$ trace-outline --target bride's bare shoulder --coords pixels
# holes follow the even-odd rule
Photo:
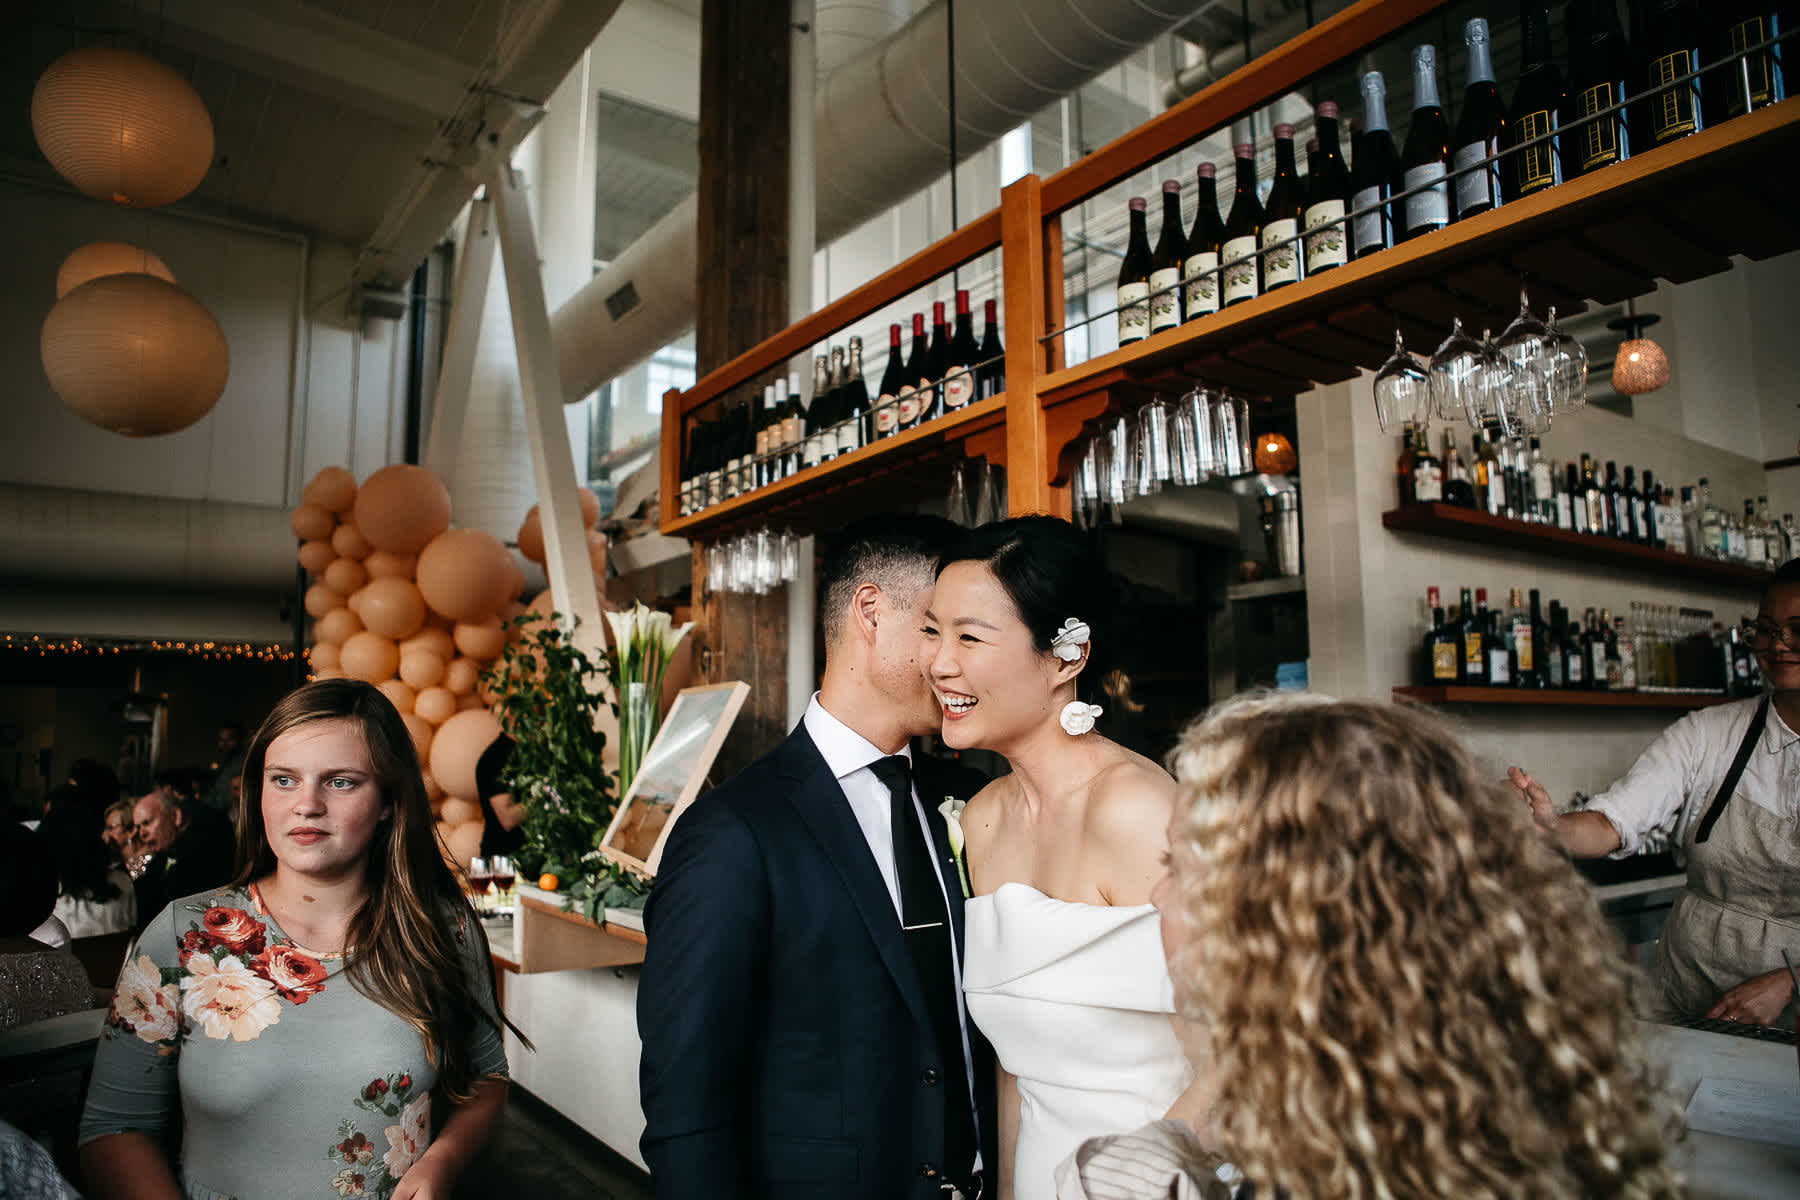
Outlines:
[[[1115,758],[1092,779],[1087,800],[1087,820],[1090,830],[1106,840],[1136,842],[1152,832],[1160,839],[1175,808],[1176,782],[1153,761],[1122,747],[1115,747]]]

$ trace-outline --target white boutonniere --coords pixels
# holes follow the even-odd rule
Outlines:
[[[960,821],[960,816],[967,802],[954,796],[946,796],[938,810],[945,819],[948,841],[957,870],[959,883],[964,899],[971,898],[971,889],[965,859],[963,830]]]

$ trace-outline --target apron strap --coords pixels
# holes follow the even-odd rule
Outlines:
[[[1766,695],[1758,707],[1736,751],[1736,755],[1718,791],[1698,826],[1694,842],[1706,842],[1712,829],[1721,816],[1745,770],[1751,755],[1765,727],[1770,700]]]

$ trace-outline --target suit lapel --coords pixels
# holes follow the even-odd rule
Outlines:
[[[903,938],[899,918],[872,853],[841,788],[802,724],[790,735],[783,773],[795,785],[787,791],[788,800],[798,811],[805,829],[817,840],[842,881],[916,1023],[929,1031],[930,1017]],[[960,888],[954,915],[960,926]]]
[[[914,755],[915,790],[925,810],[926,822],[932,841],[940,877],[944,883],[957,946],[961,948],[964,926],[964,899],[958,867],[948,841],[947,820],[938,808],[955,790],[944,785],[936,772],[934,760],[922,755]]]

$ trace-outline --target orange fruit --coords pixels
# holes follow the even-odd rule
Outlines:
[[[539,877],[538,886],[542,891],[553,892],[557,890],[560,882],[557,876],[553,873],[546,872]]]

